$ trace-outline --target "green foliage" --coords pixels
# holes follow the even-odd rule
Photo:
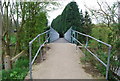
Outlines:
[[[108,28],[106,27],[98,27],[100,26],[92,28],[92,34],[91,35],[96,38],[102,41],[107,43],[109,39],[109,35],[110,35],[112,31]],[[94,41],[92,42],[96,43],[98,42]]]
[[[85,11],[84,24],[84,29],[83,33],[90,35],[91,33],[92,26],[92,22],[90,17],[87,11]]]
[[[85,55],[85,57],[80,58],[81,62],[85,63],[83,64],[89,63],[93,66],[95,66],[100,72],[104,77],[106,73],[106,68],[92,55],[85,49],[82,49],[82,50]],[[103,51],[102,53],[103,50],[97,50],[97,53],[100,54],[100,58],[98,54],[97,56],[104,62],[107,63],[107,59],[106,61],[107,55],[103,54]]]
[[[62,37],[66,31],[71,27],[73,27],[73,29],[77,30],[82,32],[82,28],[81,24],[82,24],[84,23],[80,22],[81,16],[79,12],[78,6],[77,6],[76,2],[72,2],[68,4],[63,11],[61,15],[60,15],[55,19],[53,21],[51,25],[53,28],[59,32]]]
[[[47,17],[47,12],[46,14],[47,9],[46,9],[49,4],[50,6],[50,4],[55,6],[60,5],[56,3],[58,2],[51,2],[53,1],[47,2],[12,2],[12,4],[10,0],[10,2],[3,2],[2,5],[3,5],[2,10],[4,14],[3,15],[3,34],[5,34],[3,38],[4,40],[3,49],[5,49],[4,52],[7,52],[5,53],[11,56],[14,56],[24,50],[28,53],[29,42],[35,37],[39,34],[42,33],[48,29],[47,26],[48,22]],[[28,55],[26,56],[21,58],[13,64],[12,69],[8,71],[4,71],[3,69],[3,79],[9,79],[8,81],[12,80],[13,79],[24,79],[24,78],[28,71],[28,63],[29,65],[28,59]],[[34,43],[32,45],[32,56],[34,56],[40,45],[41,44],[42,44],[45,39],[45,35],[41,35],[43,36],[40,36],[40,42],[38,42],[38,39],[34,41]],[[11,44],[13,44],[16,46],[12,46],[10,47]],[[11,55],[9,54],[11,51]],[[12,31],[17,30],[14,32]]]
[[[29,8],[28,8],[26,12],[23,12],[26,14],[26,18],[27,18],[23,26],[23,28],[22,28],[20,33],[21,33],[20,37],[18,38],[23,40],[20,40],[20,44],[21,50],[24,49],[24,50],[28,50],[28,43],[35,37],[39,34],[45,31],[45,30],[47,26],[47,21],[48,23],[47,19],[46,12],[41,10],[41,7],[39,6],[35,6],[39,3],[26,3],[25,5],[27,6],[24,8],[31,7]],[[39,41],[37,41],[34,45],[33,47],[35,47],[33,50],[33,51],[37,51],[34,49],[38,49],[36,47],[38,47],[36,46],[40,44],[36,43]],[[40,39],[44,39],[44,37],[40,37]],[[34,9],[32,8],[37,7]],[[34,52],[33,54],[35,54]],[[27,15],[28,14],[30,15]]]
[[[27,75],[28,69],[29,60],[25,57],[21,57],[18,61],[14,63],[13,67],[14,68],[8,71],[3,70],[2,73],[2,78],[3,80],[1,81],[8,81],[6,80],[13,81],[11,80],[20,81],[24,80],[25,76]],[[25,60],[25,58],[26,58],[26,59]]]
[[[96,65],[95,65],[98,70],[99,70],[101,74],[105,76],[106,74],[106,67],[105,67],[101,64],[100,63],[96,63]]]
[[[105,45],[96,41],[97,40],[89,39],[89,43],[88,44],[89,48],[93,53],[97,55],[98,58],[102,60],[105,64],[107,64],[108,52],[108,47]],[[110,33],[111,35],[112,31],[104,25],[97,25],[93,27],[92,30],[91,35],[95,38],[96,38],[104,42],[108,43],[110,39],[109,40],[110,36]],[[101,73],[101,74],[105,76],[106,72],[106,68],[93,56],[85,50],[83,50],[85,54],[86,58],[85,57],[86,62],[88,62],[95,66]]]
[[[51,26],[56,30],[57,30],[60,35],[60,37],[64,37],[63,36],[68,29],[72,27],[73,29],[78,31],[82,33],[89,34],[91,33],[92,26],[92,22],[90,17],[87,11],[85,13],[85,17],[81,9],[80,13],[79,10],[77,3],[76,5],[76,2],[70,2],[65,8],[62,13],[61,15],[57,16],[57,18],[55,18],[52,22]],[[82,42],[83,44],[85,39],[86,40],[87,39],[83,36],[78,36],[78,40]]]
[[[16,38],[13,34],[13,36],[11,36],[10,40],[11,44],[15,44],[16,42]]]

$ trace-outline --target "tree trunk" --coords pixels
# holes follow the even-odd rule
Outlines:
[[[0,70],[2,70],[2,20],[1,16],[2,16],[0,12]]]
[[[9,54],[8,56],[7,54],[4,58],[4,60],[5,70],[10,70],[11,68],[11,62]]]

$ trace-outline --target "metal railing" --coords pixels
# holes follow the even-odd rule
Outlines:
[[[41,44],[36,53],[33,59],[32,58],[32,44],[38,37],[40,43],[40,36],[45,34],[49,34],[50,33],[50,29],[47,31],[37,35],[33,40],[29,42],[29,67],[30,75],[30,79],[32,79],[32,66],[35,60],[39,53],[41,49],[44,45],[46,43],[47,43],[50,38],[50,36],[46,38],[46,39],[43,44]]]
[[[72,27],[64,34],[64,38],[69,42],[71,42],[71,35]]]
[[[108,74],[110,63],[110,55],[112,46],[111,45],[97,39],[89,35],[84,34],[79,32],[72,29],[71,32],[71,40],[72,44],[74,42],[80,43],[79,44],[83,46],[81,47],[83,47],[91,54],[101,63],[106,67],[106,79],[108,79]],[[105,63],[96,55],[90,50],[87,48],[88,44],[89,39],[88,41],[88,39],[90,38],[97,41],[98,42],[103,44],[107,46],[108,48],[108,52],[107,63]],[[79,34],[86,37],[86,44],[85,45],[80,42],[75,36],[77,35],[78,37]]]
[[[50,36],[51,36],[50,39],[50,43],[58,39],[59,39],[59,33],[51,27],[49,28],[51,29]]]
[[[50,43],[58,39],[59,37],[59,33],[56,31],[51,27],[50,28],[50,29],[45,32],[42,33],[37,35],[34,39],[29,42],[29,67],[30,75],[30,79],[32,79],[32,66],[41,49],[45,44],[45,43],[50,42]],[[38,49],[33,59],[32,58],[32,43],[38,38],[40,44],[40,36],[46,34],[46,36],[47,36],[45,41],[43,41],[45,42],[41,44]]]

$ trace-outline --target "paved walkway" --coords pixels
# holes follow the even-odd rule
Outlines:
[[[77,48],[77,51],[76,49],[76,45],[74,44],[69,43],[65,40],[63,39],[59,39],[61,40],[58,40],[52,43],[48,44],[49,48],[50,47],[49,51],[47,51],[46,58],[47,56],[46,60],[39,64],[33,66],[33,79],[93,79],[91,75],[87,74],[82,67],[82,65],[80,61],[80,57],[83,55],[81,51]],[[29,78],[28,76],[25,78]],[[63,41],[65,42],[62,42]]]
[[[54,43],[70,43],[68,41],[63,38],[59,38],[59,39],[53,42]]]

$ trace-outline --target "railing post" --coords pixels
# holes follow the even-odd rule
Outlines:
[[[40,45],[41,40],[40,42],[40,35],[38,39]]]
[[[76,38],[78,41],[78,33],[76,31]],[[77,49],[78,42],[76,40],[76,51]]]
[[[48,35],[47,37],[48,33],[48,31],[45,36],[45,40],[47,40],[47,39]]]
[[[73,30],[73,42],[71,43],[75,43],[75,38],[74,40],[75,36],[75,32]]]
[[[108,49],[108,57],[107,61],[106,74],[106,79],[108,79],[109,68],[110,64],[110,57],[111,49],[111,45]]]
[[[71,43],[73,43],[73,36],[72,38],[73,34],[73,30],[71,28]]]
[[[86,43],[85,48],[87,48],[88,44],[88,35],[86,38]]]
[[[48,31],[46,34],[46,40],[48,37]],[[48,38],[47,42],[48,44],[48,40],[49,40]]]
[[[76,31],[76,38],[78,41],[78,33]],[[77,44],[78,44],[78,43],[77,42]]]
[[[50,37],[49,40],[49,44],[51,41],[51,28],[50,26],[49,37]]]
[[[32,79],[32,63],[31,65],[32,61],[32,43],[29,43],[29,67],[30,75],[30,79]]]

